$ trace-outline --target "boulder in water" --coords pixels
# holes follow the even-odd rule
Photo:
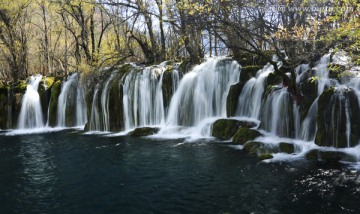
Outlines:
[[[236,132],[232,140],[233,143],[236,144],[240,144],[242,145],[251,140],[253,140],[258,137],[262,136],[262,135],[259,131],[251,129],[248,127],[240,127]]]
[[[256,127],[257,124],[253,122],[247,121],[241,121],[233,119],[220,119],[216,121],[215,121],[212,126],[212,136],[216,137],[223,140],[228,140],[232,137],[233,137],[236,132],[238,131],[239,127],[250,128]]]
[[[330,162],[346,161],[351,162],[356,162],[358,161],[356,157],[351,155],[344,152],[338,151],[324,151],[316,149],[312,149],[314,150],[310,150],[305,156],[307,159],[316,160],[320,160]]]
[[[260,154],[259,153],[258,158],[262,160],[271,159],[273,158],[273,155],[269,153],[264,153],[266,154]]]
[[[136,129],[128,133],[130,134],[127,135],[134,137],[140,137],[152,135],[157,133],[160,129],[161,128],[151,127],[139,127],[141,128],[136,128]]]
[[[261,147],[262,147],[263,143],[262,142],[254,141],[249,141],[245,143],[243,147],[243,150],[250,154],[257,154],[257,150]]]
[[[294,153],[295,149],[294,144],[284,142],[280,142],[279,145],[280,152],[285,153],[291,154]]]

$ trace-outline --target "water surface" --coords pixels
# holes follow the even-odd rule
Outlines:
[[[204,140],[188,143],[181,139],[173,140],[138,138],[131,138],[125,136],[109,137],[98,135],[85,135],[75,130],[67,130],[59,132],[10,136],[0,135],[0,213],[360,213],[360,180],[359,173],[348,165],[342,164],[321,163],[298,160],[290,162],[265,163],[259,161],[256,157],[250,156],[226,143]]]

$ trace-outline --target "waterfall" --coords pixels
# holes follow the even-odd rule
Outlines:
[[[58,99],[57,116],[57,127],[76,126],[81,126],[85,125],[86,121],[86,109],[83,89],[82,88],[79,83],[79,78],[77,73],[75,73],[69,76],[68,80],[63,83],[62,86],[61,92]]]
[[[281,137],[296,137],[297,130],[295,129],[299,127],[299,123],[298,109],[292,100],[291,94],[287,90],[287,86],[282,88],[274,91],[266,98],[265,104],[263,110],[261,114],[261,126],[267,131],[269,131],[274,134]]]
[[[44,126],[44,124],[41,106],[40,99],[40,97],[37,90],[42,77],[41,75],[37,75],[35,76],[31,76],[31,77],[27,86],[27,89],[22,100],[22,104],[19,117],[18,124],[18,128],[20,129],[31,128],[40,128]]]
[[[318,98],[316,98],[314,102],[312,104],[302,124],[301,129],[301,139],[305,140],[306,141],[313,141],[315,138],[315,136],[317,128],[317,120],[318,102]]]
[[[98,97],[99,89],[100,85],[98,84],[96,87],[94,92],[92,104],[90,118],[90,130],[101,130],[100,117],[98,107],[97,105],[98,101]]]
[[[237,110],[236,115],[241,116],[249,117],[257,119],[259,119],[261,106],[262,104],[262,98],[264,93],[265,87],[265,83],[266,79],[270,73],[274,72],[274,69],[272,65],[268,64],[262,69],[257,72],[257,75],[255,79],[254,77],[247,81],[240,95],[238,102],[238,106]]]
[[[180,82],[178,88],[171,101],[169,111],[167,118],[167,124],[175,126],[179,125],[182,126],[196,126],[204,119],[212,117],[219,117],[221,116],[226,117],[226,98],[230,88],[230,86],[238,82],[240,73],[240,67],[238,63],[228,58],[222,57],[208,59],[203,63],[194,67],[190,72],[185,75]]]
[[[138,70],[134,70],[124,77],[123,82],[123,96],[124,118],[125,130],[136,127],[143,126],[163,125],[165,121],[165,113],[162,90],[163,76],[166,68],[163,64],[158,66],[153,66]]]

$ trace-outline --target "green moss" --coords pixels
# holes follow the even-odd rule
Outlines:
[[[212,136],[216,137],[220,139],[227,140],[231,138],[237,131],[239,127],[246,127],[251,128],[256,126],[256,124],[252,122],[235,120],[233,119],[220,119],[216,121],[215,121],[212,126]]]
[[[25,93],[27,88],[27,84],[26,81],[22,80],[20,81],[18,81],[18,82],[13,88],[14,93]]]
[[[256,130],[251,129],[242,127],[238,129],[235,134],[232,141],[235,144],[239,144],[243,145],[244,144],[248,141],[253,140],[258,137],[261,136],[262,136],[262,134]]]
[[[335,79],[340,79],[343,74],[343,73],[346,69],[344,65],[334,64],[330,64],[328,65],[329,73],[329,77]]]
[[[120,73],[124,74],[130,72],[132,68],[133,68],[131,64],[125,64],[121,66],[118,70]]]
[[[44,79],[43,77],[43,82],[46,88],[50,88],[54,83],[55,79],[54,77],[45,77]]]
[[[51,90],[51,96],[49,106],[49,116],[48,120],[49,122],[49,126],[54,127],[56,126],[57,121],[57,114],[58,98],[61,92],[61,82],[62,81],[58,80],[52,85]]]
[[[242,149],[250,154],[257,154],[257,150],[262,146],[262,143],[261,142],[253,141],[249,141],[245,143],[243,147],[244,148]]]
[[[273,158],[273,155],[268,153],[264,154],[262,154],[258,155],[258,158],[262,160],[271,159]]]
[[[289,143],[282,142],[278,144],[280,145],[279,146],[280,152],[285,153],[291,154],[295,152],[294,151],[295,149],[293,144]]]
[[[360,66],[360,56],[359,55],[355,55],[354,57],[353,55],[352,61],[353,61],[355,66]]]
[[[133,131],[132,131],[127,135],[129,135],[133,137],[139,137],[151,135],[155,134],[160,130],[159,128],[147,127],[140,127],[142,128],[137,128]]]

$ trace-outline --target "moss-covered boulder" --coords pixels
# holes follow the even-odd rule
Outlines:
[[[355,91],[349,88],[339,88],[335,90],[335,88],[330,88],[323,93],[319,98],[318,102],[317,123],[318,128],[315,139],[315,143],[320,146],[334,147],[339,148],[353,147],[359,144],[358,143],[360,138],[360,111],[358,98]],[[350,132],[348,132],[348,127]]]
[[[244,151],[250,154],[257,154],[257,150],[261,147],[262,147],[263,143],[261,142],[253,141],[249,141],[244,144],[243,149]]]
[[[266,154],[260,154],[259,153],[258,158],[262,160],[271,159],[273,158],[273,155],[269,153],[264,153]]]
[[[332,63],[328,65],[329,77],[333,79],[338,79],[338,81],[341,77],[343,72],[347,70],[346,69],[345,65],[335,64]]]
[[[38,88],[38,92],[40,97],[40,101],[42,109],[43,114],[44,116],[44,120],[47,121],[48,112],[49,104],[51,97],[51,92],[52,86],[54,82],[54,77],[43,77],[40,83]]]
[[[57,125],[57,117],[58,99],[61,92],[61,84],[62,84],[60,80],[58,80],[52,85],[51,89],[51,93],[49,107],[49,119],[48,117],[49,126],[54,127]]]
[[[163,97],[164,109],[168,109],[170,105],[170,102],[172,97],[175,92],[175,87],[173,86],[177,83],[174,82],[177,81],[173,78],[176,77],[176,73],[178,73],[180,77],[181,73],[177,70],[177,66],[168,66],[166,70],[164,71],[162,79],[162,91]]]
[[[140,137],[147,136],[155,134],[159,132],[160,128],[152,127],[139,127],[141,128],[136,128],[136,129],[128,133],[129,136],[136,137]]]
[[[256,126],[256,123],[247,121],[241,121],[233,119],[220,119],[216,121],[215,121],[212,126],[212,136],[216,137],[223,140],[227,140],[234,136],[234,135],[240,127],[252,128]]]
[[[324,151],[316,149],[313,149],[306,153],[305,157],[308,159],[315,160],[319,160],[331,162],[347,161],[348,162],[356,162],[358,161],[356,157],[344,152],[338,151]]]
[[[240,127],[236,132],[232,140],[233,143],[236,144],[240,144],[242,145],[249,141],[253,140],[258,137],[262,136],[262,135],[259,131],[251,129],[247,127]]]
[[[294,153],[295,149],[294,144],[284,142],[280,142],[282,143],[279,143],[279,148],[280,152],[285,153],[291,154]]]
[[[234,53],[234,54],[233,58],[239,62],[242,66],[260,65],[264,65],[267,63],[269,58],[271,60],[273,55],[275,54],[274,51],[264,51],[262,52],[263,56],[257,54],[247,53]]]

